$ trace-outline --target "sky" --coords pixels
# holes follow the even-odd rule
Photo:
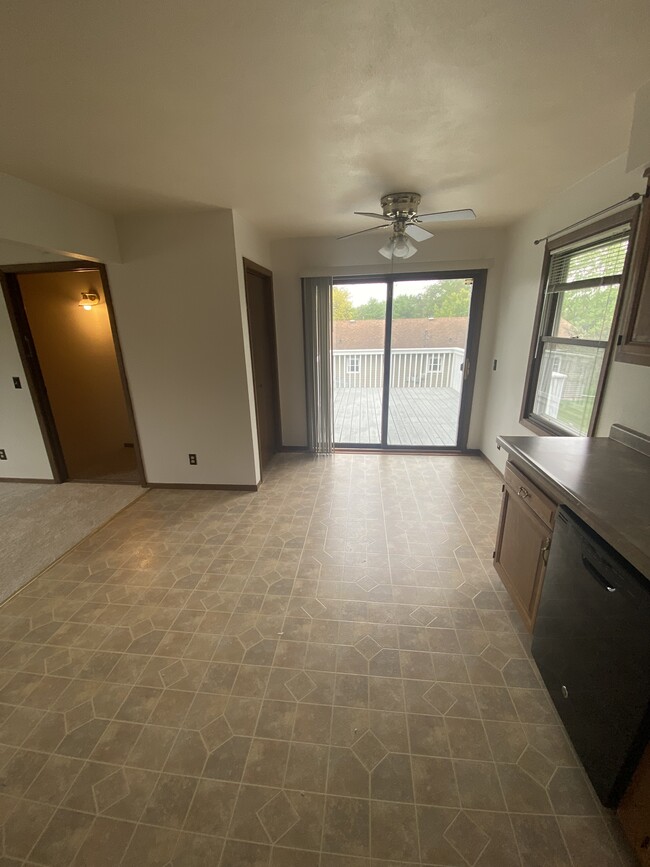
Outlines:
[[[343,287],[350,293],[350,297],[355,307],[364,304],[372,298],[383,301],[386,301],[387,283],[364,283],[362,284],[348,284]],[[395,281],[394,286],[394,297],[401,295],[415,295],[420,293],[433,282],[430,278],[429,280],[417,280]],[[334,286],[339,285],[334,281]]]

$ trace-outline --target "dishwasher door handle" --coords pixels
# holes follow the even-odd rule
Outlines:
[[[606,590],[611,593],[616,592],[616,587],[610,584],[607,580],[583,554],[582,559],[582,563],[589,575],[593,578]]]

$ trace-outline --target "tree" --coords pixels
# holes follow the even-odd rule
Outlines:
[[[332,290],[332,298],[333,320],[350,320],[355,318],[355,310],[348,290],[342,287],[334,286]]]
[[[364,304],[360,305],[354,309],[354,314],[353,318],[360,320],[370,320],[385,319],[385,302],[374,298],[372,298]]]

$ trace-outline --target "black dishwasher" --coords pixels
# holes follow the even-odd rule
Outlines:
[[[533,638],[532,653],[565,727],[600,799],[607,807],[615,806],[628,783],[632,771],[648,738],[650,726],[650,582],[569,510],[563,507],[558,510]]]

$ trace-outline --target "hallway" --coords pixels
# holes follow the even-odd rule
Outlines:
[[[0,608],[0,799],[5,865],[235,867],[399,867],[414,865],[498,867],[588,867],[630,864],[585,780],[526,651],[526,637],[491,564],[500,497],[500,480],[481,458],[340,454],[330,458],[278,455],[258,493],[151,490]]]

